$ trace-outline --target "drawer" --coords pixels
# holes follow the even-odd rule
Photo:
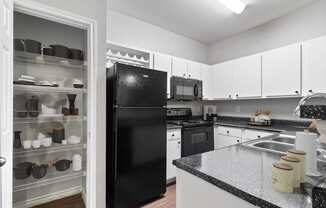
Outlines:
[[[181,130],[168,130],[167,133],[167,139],[170,140],[176,140],[181,139]]]
[[[244,133],[244,137],[243,135],[244,140],[249,140],[258,139],[273,135],[273,133],[272,132],[260,131],[249,130],[245,130]]]
[[[220,126],[218,127],[217,128],[217,133],[223,135],[231,136],[241,138],[242,136],[242,129],[237,128],[225,127]]]

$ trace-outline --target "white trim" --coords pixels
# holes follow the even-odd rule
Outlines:
[[[98,66],[96,58],[97,56],[97,48],[98,44],[97,35],[97,22],[94,20],[69,12],[29,0],[14,0],[14,10],[20,12],[52,21],[87,30],[88,34],[88,44],[87,48],[88,56],[88,99],[87,132],[88,137],[87,142],[87,165],[86,188],[86,208],[95,208],[96,206],[96,143],[97,99],[97,74]]]

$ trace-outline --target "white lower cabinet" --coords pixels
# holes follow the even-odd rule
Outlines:
[[[173,160],[175,160],[181,158],[181,129],[176,129],[178,130],[168,130],[167,135],[167,157],[166,159],[167,163],[166,167],[167,171],[166,176],[168,181],[169,180],[174,179],[176,176],[176,169],[174,165],[172,164]]]
[[[238,128],[219,126],[215,126],[214,129],[214,143],[215,149],[217,149],[229,146],[248,141],[262,138],[273,135],[275,133],[271,132],[261,131],[244,129]]]
[[[233,145],[243,142],[241,140],[241,134],[242,130],[240,129],[224,127],[215,127],[214,130],[214,145],[215,149],[217,149]],[[240,131],[240,135],[239,133]]]
[[[271,132],[260,131],[250,130],[244,130],[243,136],[242,137],[242,141],[244,142],[256,139],[258,139],[273,135],[273,133]]]

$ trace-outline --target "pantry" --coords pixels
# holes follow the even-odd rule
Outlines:
[[[94,26],[97,22],[71,14],[64,14],[60,11],[22,2],[16,0],[14,5],[12,30],[13,46],[12,54],[13,66],[12,77],[6,87],[13,88],[12,95],[12,113],[8,113],[12,122],[12,133],[13,141],[10,145],[8,161],[11,171],[4,173],[12,175],[12,180],[11,193],[6,201],[14,207],[31,207],[75,195],[81,195],[86,206],[90,207],[94,200],[95,172],[94,161],[96,146],[95,135],[95,110],[96,98],[94,76],[95,78],[94,55]]]

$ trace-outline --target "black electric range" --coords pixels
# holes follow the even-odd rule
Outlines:
[[[214,150],[214,125],[213,121],[205,121],[197,119],[193,119],[192,112],[190,108],[169,108],[167,111],[167,123],[169,124],[178,125],[182,127],[181,153],[181,156],[184,157],[192,155],[206,152]]]

